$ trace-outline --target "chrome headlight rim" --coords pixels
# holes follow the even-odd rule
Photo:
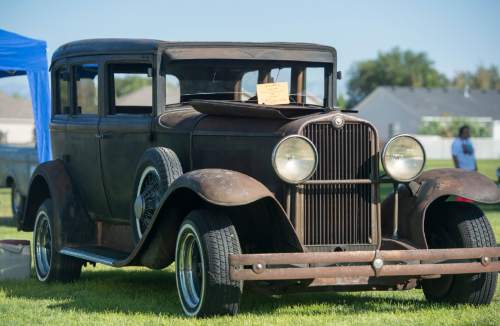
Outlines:
[[[409,134],[398,134],[389,139],[389,140],[384,146],[381,157],[382,165],[385,173],[392,179],[398,182],[403,183],[407,183],[412,181],[418,178],[423,172],[425,167],[426,161],[426,153],[424,148],[421,142],[415,137]],[[402,137],[410,138],[418,144],[422,150],[423,156],[423,162],[422,166],[418,172],[413,178],[403,179],[395,178],[389,171],[386,166],[385,158],[387,149],[388,149],[390,144],[396,140]]]
[[[305,182],[311,178],[317,170],[318,164],[318,152],[316,147],[311,140],[304,136],[296,134],[290,135],[283,138],[276,144],[273,150],[271,160],[272,165],[275,172],[278,177],[283,181],[290,184],[301,184]],[[314,159],[314,167],[310,173],[304,178],[300,180],[293,180],[283,177],[281,173],[280,174],[276,162],[276,158],[277,152],[281,145],[285,142],[292,138],[299,138],[303,140],[313,149],[315,161]]]

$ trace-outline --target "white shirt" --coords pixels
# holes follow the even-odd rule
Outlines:
[[[463,139],[458,137],[453,141],[452,146],[452,155],[456,157],[458,162],[458,168],[470,171],[475,171],[475,160],[474,147],[469,139]]]

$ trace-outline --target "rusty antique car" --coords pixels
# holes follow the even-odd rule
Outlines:
[[[33,173],[25,208],[18,222],[19,230],[34,231],[35,272],[40,282],[77,280],[85,263],[100,263],[116,267],[139,266],[160,270],[175,262],[177,288],[183,312],[191,317],[237,313],[244,285],[270,293],[323,289],[334,291],[422,289],[428,301],[489,304],[496,288],[500,252],[488,220],[476,203],[500,203],[500,191],[482,174],[454,169],[424,171],[425,153],[419,142],[408,134],[391,138],[381,150],[375,126],[357,117],[354,111],[336,109],[337,57],[334,47],[294,43],[191,43],[148,40],[102,39],[73,42],[62,46],[54,53],[51,66],[53,104],[50,128],[54,160],[39,165]],[[382,202],[379,190],[383,184],[393,185],[394,192]],[[455,196],[469,198],[473,203],[453,202]],[[381,160],[385,173],[378,172]]]

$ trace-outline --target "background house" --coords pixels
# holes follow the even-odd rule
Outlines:
[[[25,144],[30,145],[34,144],[34,120],[31,102],[30,100],[18,97],[10,96],[0,91],[0,143],[17,144]]]
[[[429,158],[441,159],[450,158],[450,146],[459,125],[466,123],[473,126],[478,137],[473,137],[477,158],[493,159],[500,158],[500,91],[493,90],[487,91],[462,89],[394,87],[383,86],[377,88],[354,108],[359,111],[360,116],[372,122],[377,127],[381,141],[385,141],[392,136],[399,133],[407,133],[417,135],[426,149]]]

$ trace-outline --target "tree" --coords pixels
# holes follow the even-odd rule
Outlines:
[[[338,97],[336,105],[338,107],[341,109],[345,109],[346,107],[346,101],[344,96],[342,95],[344,94],[340,94]]]
[[[481,65],[473,73],[465,71],[457,73],[451,82],[453,87],[462,89],[467,86],[472,89],[489,90],[500,90],[500,74],[498,68],[494,65],[492,65],[488,68]]]
[[[445,87],[449,84],[447,78],[433,67],[434,63],[428,58],[426,53],[422,52],[414,52],[410,50],[402,51],[397,47],[385,53],[379,52],[376,59],[362,61],[354,64],[349,73],[350,77],[348,84],[348,89],[347,93],[349,97],[348,107],[351,107],[358,103],[378,86],[399,86],[422,87]]]
[[[146,86],[151,86],[151,78],[147,78],[136,76],[129,76],[122,78],[115,78],[115,92],[117,98],[124,96],[140,89]]]

